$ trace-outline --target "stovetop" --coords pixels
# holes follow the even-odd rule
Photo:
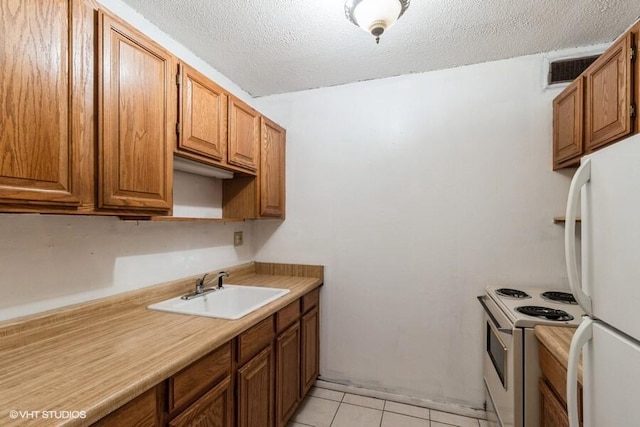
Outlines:
[[[558,289],[497,286],[487,286],[486,291],[487,295],[497,304],[515,326],[526,328],[541,324],[546,325],[569,325],[578,326],[584,313],[570,293]]]

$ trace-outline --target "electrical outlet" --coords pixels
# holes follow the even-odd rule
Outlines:
[[[234,246],[239,246],[243,245],[243,232],[241,231],[236,231],[238,232],[234,232]]]

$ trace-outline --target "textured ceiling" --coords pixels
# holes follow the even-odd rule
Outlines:
[[[611,42],[634,22],[640,13],[640,0],[412,0],[408,12],[382,37],[379,45],[375,44],[374,38],[349,22],[343,12],[344,0],[123,0],[156,25],[254,96],[260,96],[445,68],[561,49]]]

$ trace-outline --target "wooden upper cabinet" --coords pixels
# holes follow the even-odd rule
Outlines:
[[[0,0],[0,91],[0,201],[8,203],[45,205],[67,207],[77,206],[80,202],[73,177],[75,140],[72,130],[71,96],[72,90],[72,57],[71,53],[73,2],[57,0],[28,1]]]
[[[285,151],[286,131],[275,123],[263,117],[261,120],[262,138],[260,157],[259,186],[259,194],[260,216],[271,217],[284,218],[285,214]]]
[[[630,31],[610,48],[585,71],[586,87],[586,124],[585,145],[586,153],[632,133],[632,120],[630,112],[632,100],[632,49],[632,35]]]
[[[180,123],[180,133],[178,137],[178,152],[185,152],[207,160],[213,160],[217,163],[226,160],[227,140],[227,95],[225,91],[199,72],[184,64],[180,64],[179,70],[180,93],[179,97]]]
[[[260,134],[260,114],[255,110],[233,96],[229,96],[229,129],[228,152],[228,163],[249,170],[255,174],[258,167],[258,162]]]
[[[579,159],[582,154],[584,149],[583,144],[583,95],[584,91],[583,78],[584,77],[580,76],[558,96],[553,100],[553,153],[554,169],[564,166],[568,163],[579,164]]]
[[[168,211],[172,206],[172,159],[175,140],[176,106],[174,86],[169,86],[175,75],[174,58],[158,45],[107,14],[101,14],[99,22],[100,46],[99,67],[99,151],[98,155],[99,181],[99,208],[135,211]]]

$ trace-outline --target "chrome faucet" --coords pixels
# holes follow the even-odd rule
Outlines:
[[[194,293],[182,296],[181,298],[187,300],[200,296],[202,296],[214,291],[223,289],[223,277],[229,277],[229,275],[227,272],[221,271],[216,276],[209,279],[205,280],[209,273],[204,274],[201,278],[196,279],[195,289]],[[207,285],[217,279],[217,287],[206,288]]]

